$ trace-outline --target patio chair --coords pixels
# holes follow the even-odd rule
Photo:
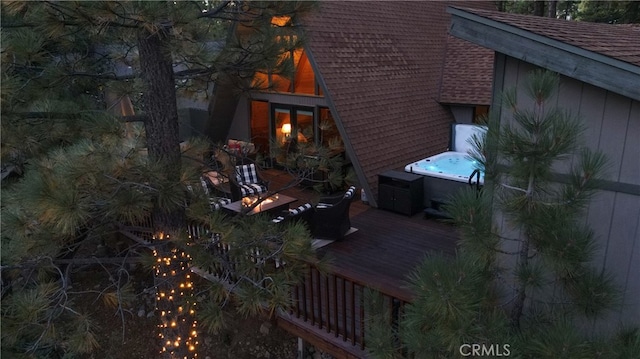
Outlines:
[[[314,211],[313,205],[310,203],[306,203],[295,208],[289,209],[285,211],[271,221],[276,224],[281,224],[296,220],[301,221],[309,226],[311,222]]]
[[[235,201],[239,200],[244,197],[251,195],[259,195],[267,192],[269,182],[260,176],[254,163],[240,165],[235,167],[235,182],[233,178],[230,180],[232,199]]]
[[[205,194],[208,198],[210,206],[212,211],[216,211],[221,209],[223,205],[231,203],[232,201],[231,199],[225,196],[221,196],[215,189],[215,186],[212,185],[208,178],[201,176],[200,178],[200,182],[202,186],[203,190]]]
[[[351,227],[349,212],[350,207],[356,188],[352,185],[344,194],[328,197],[322,197],[315,207],[311,224],[311,231],[314,239],[329,239],[338,240],[343,239],[345,235]]]

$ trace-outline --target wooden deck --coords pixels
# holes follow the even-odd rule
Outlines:
[[[420,214],[410,217],[373,208],[369,209],[351,218],[353,227],[359,230],[349,235],[343,240],[334,242],[320,249],[319,253],[331,259],[334,270],[362,283],[366,283],[372,287],[382,289],[386,292],[406,301],[410,300],[411,294],[404,284],[406,277],[425,257],[428,253],[441,252],[453,255],[457,238],[454,229],[449,225],[426,219]]]
[[[412,300],[412,294],[406,285],[406,278],[429,253],[443,253],[454,255],[457,237],[454,226],[432,219],[426,219],[421,212],[411,217],[370,207],[362,202],[357,195],[350,207],[351,225],[358,230],[340,241],[336,241],[318,249],[318,255],[330,259],[330,273],[321,273],[311,267],[304,282],[292,292],[296,307],[278,317],[278,325],[338,358],[366,358],[364,326],[367,314],[363,304],[363,294],[366,287],[380,291],[394,316],[389,320],[397,320],[397,316],[403,305]],[[293,187],[281,192],[299,199],[293,206],[315,199],[317,194],[299,187]],[[286,173],[274,170],[267,170],[264,175],[271,180],[270,188],[277,189],[290,179]]]

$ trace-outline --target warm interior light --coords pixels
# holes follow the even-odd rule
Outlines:
[[[281,130],[283,134],[287,135],[291,134],[292,128],[290,123],[284,123]]]
[[[272,17],[271,24],[278,26],[284,26],[292,19],[288,16],[285,15],[281,16],[276,16]]]

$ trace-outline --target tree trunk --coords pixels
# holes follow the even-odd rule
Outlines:
[[[517,329],[519,328],[520,320],[524,308],[524,304],[526,299],[526,287],[527,283],[523,280],[517,279],[516,282],[516,294],[510,317],[510,323],[512,328]],[[528,266],[529,244],[529,236],[522,242],[522,246],[519,253],[518,264],[518,268],[525,268]]]
[[[524,308],[524,304],[526,299],[527,279],[518,277],[516,280],[516,295],[511,314],[510,323],[513,328],[519,329],[520,320]],[[518,269],[515,273],[524,273],[529,264],[529,253],[530,243],[532,236],[532,231],[527,227],[524,228],[525,237],[520,248],[518,261],[517,265]],[[528,206],[532,206],[535,188],[535,177],[534,173],[535,163],[531,162],[531,166],[532,170],[529,175],[529,179],[526,194]],[[529,216],[531,213],[531,207],[527,207]]]
[[[145,88],[144,103],[146,116],[145,127],[149,160],[161,163],[161,171],[154,176],[159,187],[178,184],[180,180],[181,159],[179,135],[179,127],[173,66],[171,55],[168,46],[168,33],[172,29],[165,27],[154,33],[142,32],[139,36],[138,42],[141,72]],[[184,226],[184,212],[179,209],[167,209],[157,207],[154,211],[153,217],[155,229],[167,233],[175,231]]]
[[[539,16],[543,17],[544,15],[544,13],[545,1],[539,0],[535,0],[534,3],[534,11],[533,15],[535,16]]]
[[[557,5],[558,1],[549,1],[548,4],[548,9],[547,13],[549,18],[557,18]]]
[[[138,38],[140,65],[145,88],[143,100],[146,114],[145,127],[149,160],[160,164],[159,170],[150,181],[160,192],[171,189],[166,187],[179,185],[181,168],[178,118],[175,87],[171,54],[168,47],[170,26],[162,26],[155,32],[141,31]],[[159,358],[192,358],[194,353],[190,346],[191,333],[194,329],[194,322],[189,309],[189,298],[192,291],[185,289],[185,283],[190,283],[187,260],[168,238],[179,234],[184,225],[184,208],[170,205],[168,209],[156,203],[153,213],[153,229],[157,240],[154,253],[158,260],[155,267],[156,311],[161,321],[159,333],[162,348]]]

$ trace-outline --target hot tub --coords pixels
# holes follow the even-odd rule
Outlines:
[[[479,168],[479,164],[465,153],[460,152],[448,151],[409,164],[405,166],[405,171],[407,172],[459,182],[469,183],[469,178],[474,171]],[[480,180],[480,184],[483,184],[484,178],[481,173]],[[471,183],[477,183],[475,175]]]
[[[436,210],[440,210],[440,205],[446,202],[449,196],[461,188],[477,183],[477,175],[473,172],[479,168],[479,164],[475,160],[471,159],[467,153],[448,151],[409,164],[405,166],[405,171],[411,173],[423,175],[424,196],[423,201],[424,207]],[[483,185],[485,179],[481,171],[480,176],[479,184]]]
[[[469,183],[480,186],[484,184],[484,177],[481,171],[479,181],[474,171],[481,167],[467,154],[474,150],[473,137],[482,137],[486,133],[487,127],[470,124],[453,124],[451,134],[451,151],[441,153],[406,165],[404,170],[408,172],[423,175],[424,196],[423,203],[425,207],[438,210],[441,203],[445,203],[449,196],[464,186],[469,186]]]

